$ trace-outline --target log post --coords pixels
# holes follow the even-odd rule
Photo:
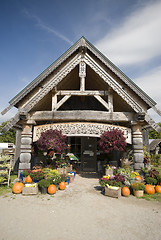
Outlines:
[[[136,123],[137,124],[132,125],[132,136],[133,146],[134,162],[134,167],[135,171],[141,172],[141,168],[144,167],[144,163],[142,162],[144,162],[143,151],[143,142],[142,133],[142,129],[141,125],[140,125]]]
[[[36,121],[30,120],[28,120],[26,124],[23,127],[23,129],[21,135],[21,147],[20,158],[19,169],[19,173],[24,170],[26,169],[30,169],[31,167],[31,156],[32,140],[32,134],[33,136],[32,130],[33,126],[35,122]]]

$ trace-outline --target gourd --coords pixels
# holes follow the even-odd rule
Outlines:
[[[26,182],[29,183],[33,182],[32,181],[32,179],[29,174],[26,178]]]
[[[154,186],[150,185],[152,184],[148,184],[144,186],[146,187],[145,192],[150,195],[151,195],[155,193],[155,189]]]
[[[121,192],[123,196],[128,197],[130,195],[130,191],[128,187],[123,187],[121,191]]]
[[[66,183],[64,182],[60,182],[59,184],[59,188],[60,190],[64,190],[66,187]]]
[[[51,194],[55,194],[57,190],[55,185],[53,184],[51,184],[48,188],[48,193]]]
[[[141,177],[139,176],[135,176],[136,181],[137,180],[141,180]]]
[[[22,182],[17,182],[13,185],[12,190],[12,192],[16,194],[18,194],[22,192],[22,189],[24,185]]]
[[[161,186],[159,185],[158,184],[155,188],[156,193],[161,193]]]

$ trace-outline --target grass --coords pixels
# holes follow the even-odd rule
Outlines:
[[[11,192],[12,190],[13,183],[12,185],[12,183],[14,180],[15,178],[16,180],[17,176],[18,175],[12,174],[10,176],[10,183],[8,188],[7,184],[5,185],[0,185],[0,196],[2,196],[6,194],[7,193]]]
[[[142,198],[141,196],[141,198],[149,201],[154,200],[161,202],[161,194],[160,193],[156,193],[152,195],[146,194],[146,192],[143,196]]]

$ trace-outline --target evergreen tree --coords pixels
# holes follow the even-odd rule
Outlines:
[[[158,133],[158,132],[154,130],[150,130],[152,131],[149,131],[149,139],[161,139],[161,132]],[[157,124],[160,126],[161,128],[161,122]]]
[[[15,143],[16,137],[16,130],[12,129],[11,129],[8,131],[7,132],[3,131],[3,127],[7,124],[8,121],[4,122],[0,125],[0,142],[3,143],[7,142],[10,143]]]

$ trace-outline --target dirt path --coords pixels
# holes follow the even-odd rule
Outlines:
[[[161,240],[161,204],[154,201],[148,201],[141,199],[137,199],[132,196],[128,198],[121,197],[120,199],[110,198],[103,195],[101,193],[97,186],[99,186],[97,178],[89,178],[78,175],[65,191],[58,191],[55,196],[46,195],[28,196],[8,194],[7,196],[0,196],[0,240],[45,240],[80,240],[84,239],[91,240],[111,240],[115,239],[120,240],[131,240],[136,239],[140,240],[144,239],[149,240]]]

